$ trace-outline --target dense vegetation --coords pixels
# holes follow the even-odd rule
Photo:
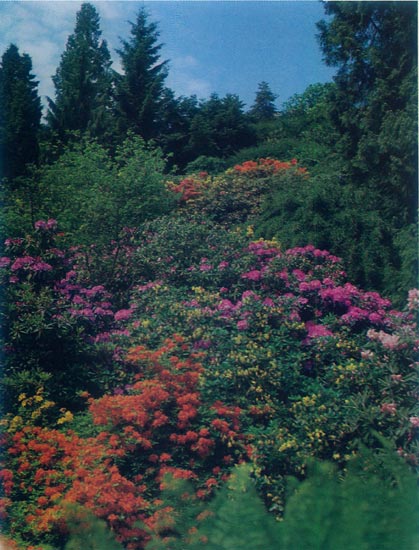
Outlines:
[[[4,244],[0,260],[2,333],[1,419],[0,516],[10,547],[29,550],[188,549],[292,548],[417,549],[416,518],[419,415],[417,373],[419,295],[416,286],[417,114],[416,3],[406,2],[329,2],[325,8],[329,18],[319,24],[319,39],[327,62],[338,67],[334,83],[312,85],[278,109],[268,83],[260,82],[253,105],[246,113],[238,95],[178,98],[164,85],[169,65],[160,59],[157,27],[141,9],[119,51],[124,74],[113,71],[95,7],[83,3],[54,79],[56,97],[49,100],[47,122],[41,122],[41,107],[29,57],[10,44],[0,64],[0,96],[4,107],[0,120]]]

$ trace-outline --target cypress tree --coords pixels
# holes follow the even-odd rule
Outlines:
[[[84,3],[77,15],[76,24],[74,32],[68,39],[65,51],[62,55],[60,64],[53,79],[56,92],[55,102],[49,98],[49,110],[47,118],[51,128],[57,131],[61,138],[69,131],[89,132],[94,137],[101,137],[107,127],[111,115],[112,99],[113,72],[111,68],[111,60],[106,41],[101,39],[100,20],[96,9],[90,3]]]
[[[20,54],[16,45],[11,44],[2,56],[0,70],[0,151],[1,173],[5,178],[12,179],[25,174],[28,164],[37,163],[39,151],[38,142],[38,133],[40,129],[42,112],[40,100],[37,89],[38,83],[32,73],[32,61],[28,54]]]

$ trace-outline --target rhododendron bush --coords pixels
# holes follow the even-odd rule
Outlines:
[[[69,535],[71,510],[80,505],[105,522],[126,549],[143,549],[152,533],[169,524],[173,510],[160,500],[167,474],[190,481],[196,499],[204,502],[227,480],[233,465],[248,461],[260,496],[271,513],[281,517],[286,506],[285,480],[288,475],[304,478],[310,458],[329,460],[342,470],[363,444],[375,450],[383,436],[411,468],[417,467],[419,418],[417,376],[418,337],[417,332],[418,291],[411,290],[405,311],[396,311],[389,300],[374,292],[365,292],[348,281],[340,259],[311,245],[284,250],[276,240],[255,239],[252,227],[236,228],[211,220],[198,216],[197,205],[212,193],[219,198],[225,181],[211,182],[202,174],[199,187],[188,182],[176,191],[184,194],[177,213],[128,231],[105,252],[95,247],[69,249],[54,220],[37,222],[32,238],[8,240],[0,266],[4,285],[3,306],[8,318],[3,335],[5,347],[5,392],[0,479],[3,487],[1,516],[8,534],[23,548],[64,548]],[[258,179],[257,173],[306,178],[293,163],[259,162],[234,167],[234,178]]]
[[[268,158],[256,161],[248,161],[227,170],[222,174],[213,178],[205,172],[186,177],[178,183],[169,182],[168,188],[179,194],[180,205],[189,213],[195,213],[201,216],[205,216],[220,223],[230,226],[234,223],[241,223],[257,218],[261,211],[263,202],[274,189],[278,191],[291,186],[301,186],[307,178],[308,174],[305,168],[299,167],[296,158],[289,162],[283,162]]]

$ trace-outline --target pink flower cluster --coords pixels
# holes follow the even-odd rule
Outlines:
[[[48,219],[47,221],[41,220],[35,222],[34,226],[36,230],[45,231],[52,231],[56,230],[57,226],[58,225],[56,220],[54,219]]]
[[[367,336],[370,340],[382,342],[381,343],[385,349],[393,350],[400,349],[401,344],[399,336],[395,334],[389,334],[381,330],[378,331],[371,329],[367,331]]]
[[[23,270],[35,272],[50,271],[52,270],[52,266],[39,258],[35,258],[30,256],[23,256],[25,257],[20,257],[15,260],[11,266],[11,270],[15,272],[21,270]]]

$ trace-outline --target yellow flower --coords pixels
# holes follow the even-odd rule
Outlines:
[[[69,422],[71,422],[73,419],[74,418],[72,413],[71,412],[67,410],[68,411],[65,411],[64,415],[57,420],[57,424],[63,424]]]

